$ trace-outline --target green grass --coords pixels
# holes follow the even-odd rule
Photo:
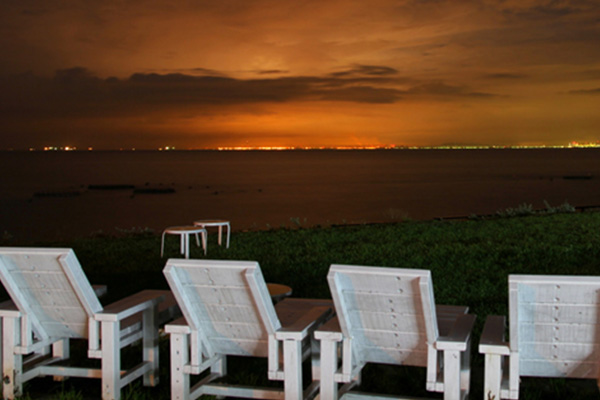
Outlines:
[[[259,261],[267,282],[277,282],[291,286],[296,297],[330,298],[326,276],[330,264],[334,263],[428,269],[432,271],[436,300],[440,304],[468,305],[478,317],[475,327],[472,356],[473,373],[471,398],[482,398],[482,358],[477,352],[478,340],[486,315],[507,313],[507,276],[512,273],[586,275],[596,275],[600,265],[600,213],[589,213],[541,215],[481,220],[408,222],[393,224],[284,229],[254,232],[234,232],[230,249],[218,248],[214,234],[209,235],[208,258]],[[158,233],[145,233],[119,237],[92,237],[57,243],[30,243],[26,245],[73,247],[91,283],[105,283],[110,287],[106,302],[146,288],[168,288],[162,274],[166,258],[160,259],[160,237]],[[366,371],[363,383],[367,388],[383,392],[425,395],[423,373],[407,368],[373,367]],[[521,393],[522,399],[598,398],[598,390],[594,382],[582,381],[523,379]],[[163,375],[158,389],[135,388],[136,395],[128,398],[168,398],[168,343],[162,343]],[[175,239],[167,243],[167,256],[178,257],[178,244]],[[204,258],[202,251],[193,247],[192,258]],[[262,379],[249,372],[242,380]],[[2,245],[24,245],[8,241]]]

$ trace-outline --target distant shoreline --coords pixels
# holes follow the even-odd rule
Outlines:
[[[600,149],[600,144],[592,144],[575,145],[537,146],[498,146],[494,145],[488,146],[462,146],[458,145],[438,146],[370,146],[346,147],[342,146],[338,147],[225,147],[198,149],[161,148],[149,149],[128,148],[118,149],[102,149],[67,147],[55,147],[48,149],[31,148],[27,149],[0,149],[0,152],[42,152],[46,153],[69,152],[81,153],[98,152],[207,152],[293,152],[316,151],[429,151],[439,151],[492,150],[577,150]]]

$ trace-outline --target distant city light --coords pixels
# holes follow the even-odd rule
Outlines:
[[[582,142],[572,141],[565,145],[455,145],[433,146],[420,146],[386,145],[343,146],[225,146],[209,148],[194,148],[186,150],[206,150],[229,151],[278,151],[301,150],[459,150],[482,149],[559,149],[600,148],[600,142]],[[77,147],[71,146],[45,146],[40,149],[33,147],[29,147],[27,151],[77,151]],[[173,151],[178,150],[173,146],[166,146],[156,149],[159,151]],[[95,151],[92,146],[85,148],[89,151]],[[136,151],[136,147],[132,147],[128,151]],[[122,151],[127,150],[123,148],[118,149]]]
[[[76,147],[68,146],[63,147],[53,146],[46,146],[42,149],[45,151],[74,151],[78,149]],[[34,149],[35,148],[30,148],[30,150]]]

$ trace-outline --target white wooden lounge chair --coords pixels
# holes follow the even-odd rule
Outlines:
[[[0,309],[2,341],[3,396],[6,400],[21,396],[23,383],[39,376],[101,378],[101,399],[120,399],[121,388],[142,375],[144,384],[152,386],[158,384],[158,304],[165,299],[165,291],[146,290],[103,308],[85,275],[72,249],[24,248],[0,248],[0,278],[12,301],[4,302]],[[100,368],[82,368],[65,365],[64,361],[69,358],[69,339],[83,339],[88,341],[88,358],[100,359]],[[142,340],[142,362],[128,371],[121,371],[120,352],[122,348]]]
[[[294,400],[313,397],[318,389],[318,382],[314,381],[303,390],[302,361],[311,354],[311,340],[313,331],[332,314],[332,301],[286,298],[274,306],[257,262],[170,259],[164,270],[166,278],[180,306],[184,317],[174,323],[166,325],[166,330],[171,336],[171,398],[179,400],[194,399],[202,395]],[[284,381],[284,389],[234,386],[212,382],[216,379],[226,375],[226,356],[248,356],[268,358],[268,379]],[[190,388],[190,376],[200,374],[209,369],[211,373]],[[313,370],[313,375],[319,372]]]
[[[361,369],[368,363],[372,363],[426,367],[426,390],[436,392],[443,392],[446,400],[457,400],[467,397],[470,383],[470,336],[475,316],[467,314],[468,308],[459,306],[435,306],[430,270],[425,270],[339,265],[331,265],[328,280],[337,316],[315,332],[315,337],[321,341],[321,400],[330,400],[344,397],[353,398],[381,398],[363,393],[351,392],[352,388],[360,384]]]
[[[600,277],[583,276],[509,275],[509,342],[505,342],[505,316],[489,316],[486,321],[479,345],[479,352],[485,354],[484,399],[519,399],[520,376],[537,377],[589,378],[600,381]]]

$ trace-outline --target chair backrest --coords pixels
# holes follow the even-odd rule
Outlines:
[[[511,351],[519,353],[519,376],[589,378],[597,379],[599,375],[600,349],[600,321],[599,317],[600,277],[582,276],[553,276],[509,275],[509,315]]]
[[[419,366],[427,366],[428,345],[433,345],[439,336],[436,317],[434,296],[430,271],[426,270],[339,265],[332,265],[329,270],[328,281],[342,332],[345,337],[352,338],[353,353],[358,362],[370,362]]]
[[[268,335],[273,333],[281,327],[258,263],[246,261],[229,261],[169,259],[163,272],[192,332],[193,345],[206,357],[211,357],[217,354],[258,356],[263,357],[268,356]]]
[[[27,317],[38,339],[65,338],[87,338],[89,318],[103,309],[72,249],[20,248],[0,248],[0,279],[15,305]]]

